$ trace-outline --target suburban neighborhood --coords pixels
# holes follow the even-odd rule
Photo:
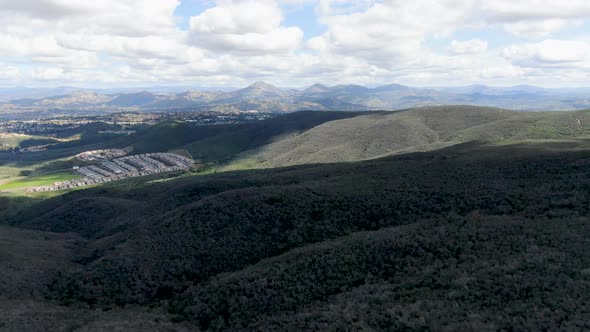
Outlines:
[[[158,173],[191,169],[195,165],[192,159],[173,153],[151,153],[127,156],[120,156],[124,152],[109,150],[99,150],[86,152],[78,156],[79,159],[87,161],[94,160],[98,160],[97,164],[80,167],[74,167],[74,170],[83,176],[80,178],[61,182],[57,182],[49,186],[32,187],[29,191],[34,192],[39,192],[72,189],[97,184],[120,180],[131,177],[144,176]],[[119,156],[114,159],[108,159],[114,156]]]

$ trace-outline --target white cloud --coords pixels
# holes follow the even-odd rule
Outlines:
[[[45,81],[50,80],[59,80],[65,78],[65,72],[63,68],[55,67],[47,67],[43,68],[34,68],[31,73],[32,78],[35,80]]]
[[[542,38],[571,26],[579,24],[585,19],[590,18],[590,3],[586,0],[568,0],[564,1],[544,0],[522,0],[518,1],[508,0],[482,0],[481,8],[487,22],[500,24],[509,32],[520,38]]]
[[[510,22],[530,20],[561,18],[581,18],[590,16],[590,2],[583,0],[564,0],[560,1],[550,0],[521,0],[517,1],[511,0],[482,0],[482,9],[486,12],[488,17],[491,21],[502,22]]]
[[[0,11],[9,17],[26,18],[30,23],[31,19],[46,23],[46,28],[54,27],[66,32],[72,32],[82,30],[88,33],[107,33],[121,35],[134,36],[160,33],[175,28],[173,13],[179,2],[178,0],[112,0],[90,1],[64,0],[28,0],[24,1],[0,0]]]
[[[191,29],[198,33],[229,34],[258,33],[262,34],[271,32],[279,26],[283,18],[280,7],[273,1],[236,1],[224,2],[215,7],[206,10],[201,14],[190,19]]]
[[[469,40],[465,41],[461,41],[453,40],[451,43],[451,51],[456,54],[478,54],[483,53],[487,50],[488,46],[487,40],[486,42],[478,38],[476,38]]]
[[[219,3],[216,7],[206,10],[201,14],[190,19],[191,40],[197,45],[217,51],[227,52],[246,53],[290,52],[297,49],[303,38],[303,31],[297,27],[284,27],[280,25],[283,19],[282,11],[275,1],[267,0],[230,1]]]
[[[504,27],[507,31],[520,38],[536,39],[546,37],[553,33],[557,32],[573,25],[579,25],[584,22],[579,20],[557,19],[549,19],[545,20],[521,21],[505,24]]]
[[[508,66],[505,65],[501,66],[492,66],[484,67],[479,74],[481,78],[486,79],[507,79],[520,78],[526,75],[526,70],[517,66],[508,65]]]
[[[464,23],[468,17],[467,13],[472,9],[475,1],[438,0],[421,0],[411,1],[392,0],[381,3],[376,3],[363,12],[323,16],[321,20],[328,28],[326,33],[309,41],[307,46],[317,51],[339,54],[355,54],[374,64],[390,63],[411,58],[423,52],[423,42],[430,35],[436,34],[441,35],[448,34]],[[322,9],[322,13],[332,13],[328,7]],[[325,1],[324,6],[329,3]]]
[[[167,82],[226,83],[234,86],[261,79],[287,85],[306,85],[310,82],[376,84],[393,82],[424,85],[482,82],[510,82],[526,80],[579,80],[587,78],[590,67],[588,42],[581,40],[558,40],[554,33],[587,23],[590,13],[590,2],[577,0],[413,0],[229,0],[207,1],[209,8],[200,13],[192,13],[188,28],[174,15],[180,0],[113,0],[91,1],[65,0],[0,0],[0,79],[29,83],[38,81],[61,82]],[[315,31],[315,37],[304,41],[302,29],[285,16],[302,9],[308,11],[310,4],[315,4],[314,24],[325,31]],[[502,45],[497,29],[504,29],[516,37],[537,39],[532,42],[516,42],[512,45]],[[467,28],[469,34],[453,34]],[[477,35],[477,31],[486,31],[485,38]]]
[[[10,66],[0,63],[0,80],[3,81],[14,81],[20,79],[22,74],[19,68],[11,66]]]
[[[179,2],[175,0],[144,0],[140,2],[131,0],[111,0],[93,1],[39,0],[15,1],[0,0],[0,43],[0,49],[5,56],[27,56],[37,62],[46,62],[67,67],[89,67],[98,65],[96,53],[102,52],[111,53],[125,53],[135,56],[142,52],[149,53],[157,53],[160,45],[166,49],[177,44],[177,30],[172,13]]]
[[[539,43],[532,43],[521,45],[517,45],[506,48],[502,52],[504,57],[509,60],[514,64],[524,67],[561,67],[565,66],[590,67],[590,43],[582,41],[546,40]]]

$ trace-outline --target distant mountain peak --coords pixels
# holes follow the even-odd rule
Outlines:
[[[318,93],[325,92],[329,90],[329,87],[319,83],[316,83],[311,86],[303,90],[303,92],[308,93]]]
[[[407,88],[407,86],[395,83],[391,83],[384,86],[387,87],[394,87],[403,88]]]
[[[67,94],[67,96],[78,97],[91,96],[95,96],[99,94],[91,90],[80,89]]]
[[[276,96],[281,97],[287,95],[287,93],[279,88],[276,87],[266,82],[258,81],[247,87],[236,91],[235,90],[234,94],[260,98],[264,96]]]
[[[122,94],[122,95],[137,96],[151,96],[155,95],[154,93],[147,91],[143,90],[145,91],[140,91],[126,94]]]
[[[156,95],[152,93],[145,91],[142,91],[134,93],[126,94],[122,94],[117,96],[108,103],[109,106],[117,106],[126,107],[144,105],[152,103],[156,100]]]
[[[387,85],[377,87],[372,90],[377,91],[391,91],[404,90],[411,89],[407,86],[394,83],[392,83]]]
[[[251,88],[255,88],[265,90],[271,90],[278,89],[278,88],[270,84],[263,81],[258,81],[249,86]]]

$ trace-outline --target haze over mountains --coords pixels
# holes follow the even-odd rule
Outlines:
[[[464,104],[534,111],[545,110],[576,110],[590,107],[589,88],[551,89],[532,86],[496,87],[481,85],[454,87],[419,88],[396,84],[392,84],[371,88],[358,85],[346,85],[326,86],[318,83],[304,89],[283,89],[264,82],[257,82],[247,87],[231,91],[209,90],[192,90],[186,87],[180,88],[160,87],[140,91],[136,89],[122,90],[78,90],[70,87],[53,89],[0,89],[0,97],[6,100],[0,107],[0,111],[8,112],[20,109],[73,109],[80,108],[100,110],[113,109],[157,110],[189,107],[217,111],[246,111],[255,110],[265,112],[290,112],[302,110],[387,110],[436,105]],[[9,100],[10,96],[21,97]]]

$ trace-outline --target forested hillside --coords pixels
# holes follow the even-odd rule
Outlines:
[[[137,313],[136,325],[209,330],[272,330],[356,328],[363,329],[461,329],[490,330],[516,328],[528,330],[587,329],[590,315],[590,259],[586,253],[590,237],[588,220],[590,155],[586,139],[568,142],[515,144],[499,146],[471,143],[429,152],[407,154],[361,162],[299,166],[267,170],[237,171],[210,175],[186,177],[155,183],[124,182],[66,194],[22,209],[5,210],[1,219],[13,229],[30,229],[23,237],[46,235],[37,241],[63,249],[46,254],[32,250],[44,259],[26,261],[27,269],[18,268],[18,259],[7,261],[13,284],[34,271],[37,282],[16,289],[9,297],[27,298],[39,305],[20,315],[38,315],[35,310],[112,312],[123,325],[130,314]],[[104,325],[112,315],[96,314],[92,320],[75,326]],[[74,322],[58,315],[46,319]],[[37,242],[26,242],[20,247],[33,248]]]

